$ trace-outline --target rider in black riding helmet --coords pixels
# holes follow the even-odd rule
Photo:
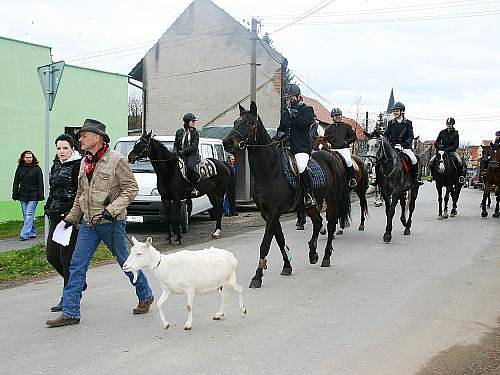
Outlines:
[[[437,151],[446,151],[455,159],[456,163],[457,169],[461,174],[461,184],[464,180],[464,175],[462,162],[460,157],[456,151],[459,146],[459,136],[458,131],[454,128],[455,120],[452,116],[446,119],[446,129],[441,130],[436,140],[435,145]],[[435,159],[435,154],[430,161],[431,166],[433,166]]]
[[[333,108],[331,112],[331,116],[333,120],[333,124],[327,127],[325,131],[325,138],[330,144],[332,149],[338,152],[343,158],[345,160],[350,177],[349,182],[349,187],[354,188],[357,186],[356,175],[353,165],[349,145],[356,141],[357,137],[355,132],[351,126],[341,121],[342,115],[340,108]]]
[[[496,145],[500,144],[500,130],[498,131],[496,131],[495,136],[496,137],[494,142],[492,142]]]
[[[418,161],[411,148],[414,134],[413,131],[412,122],[405,117],[405,107],[403,103],[398,101],[394,104],[393,111],[394,119],[390,120],[384,134],[389,140],[393,147],[401,151],[409,157],[411,161],[412,174],[414,178],[414,183],[417,185],[423,185],[423,182],[419,178]]]
[[[200,177],[196,169],[197,164],[200,162],[199,147],[199,133],[196,127],[197,118],[194,114],[189,112],[183,116],[183,127],[177,130],[175,135],[174,150],[177,154],[180,157],[185,161],[187,169],[187,176],[193,187],[192,195],[196,196],[198,193],[194,185],[199,181]]]
[[[315,119],[314,109],[303,102],[299,86],[295,84],[287,84],[284,88],[284,97],[287,102],[287,109],[283,111],[277,135],[279,140],[290,134],[290,149],[295,158],[301,182],[305,192],[304,197],[304,201],[306,208],[314,206],[316,202],[313,195],[312,179],[307,170],[307,166],[313,147],[312,140],[309,131]]]

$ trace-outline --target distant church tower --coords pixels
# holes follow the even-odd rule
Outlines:
[[[377,127],[379,131],[383,131],[386,129],[388,122],[392,117],[392,112],[395,102],[394,97],[393,88],[391,88],[390,96],[388,102],[387,108],[385,112],[381,112],[379,115],[379,119],[377,121]]]
[[[391,88],[391,91],[389,99],[387,108],[386,113],[387,116],[391,114],[395,103],[394,99],[393,88]]]

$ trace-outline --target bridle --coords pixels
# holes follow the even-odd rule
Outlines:
[[[245,140],[243,136],[237,129],[233,128],[229,134],[233,132],[237,134],[241,139],[238,145],[238,149],[242,150],[246,148],[250,149],[253,148],[266,147],[281,143],[287,139],[288,137],[266,144],[249,143],[249,141],[253,136],[253,142],[257,142],[257,129],[258,119],[251,115],[247,114],[252,120],[252,124],[247,124],[250,128],[246,137]]]
[[[383,138],[381,137],[377,137],[377,138],[380,142],[381,146],[379,150],[377,151],[377,155],[366,155],[366,158],[370,160],[374,160],[374,166],[381,165],[383,161],[388,160],[389,158],[386,151]],[[397,169],[397,165],[398,164],[394,163],[394,167],[391,171],[390,173],[386,174],[383,169],[384,168],[381,168],[382,174],[387,178],[391,176],[396,170]],[[379,156],[382,151],[382,157]]]
[[[138,144],[138,143],[142,141],[146,142],[146,146],[138,153],[137,160],[135,161],[142,161],[144,162],[148,160],[151,162],[169,162],[173,160],[169,159],[151,159],[146,155],[149,155],[151,151],[151,137],[147,138],[143,136],[141,136],[134,146]]]

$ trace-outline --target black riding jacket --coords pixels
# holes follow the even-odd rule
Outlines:
[[[184,127],[176,131],[174,145],[174,151],[180,156],[186,158],[193,155],[199,156],[199,131],[195,128],[188,128]]]
[[[49,218],[56,218],[66,214],[71,210],[78,188],[78,178],[81,161],[80,155],[76,155],[63,163],[56,157],[51,168],[49,183],[50,187],[49,197],[48,198],[44,208],[45,212]]]
[[[492,142],[496,145],[500,144],[500,138],[496,138],[494,142]]]
[[[447,129],[443,129],[439,134],[436,140],[435,145],[436,149],[438,150],[450,152],[455,152],[459,146],[459,136],[458,132],[454,128],[450,131]]]
[[[293,154],[302,153],[310,154],[312,152],[313,146],[312,140],[310,134],[310,128],[315,119],[314,108],[303,103],[294,103],[291,107],[283,112],[278,130],[278,132],[283,132],[290,135],[290,149]]]
[[[343,122],[335,122],[326,128],[325,133],[325,138],[330,144],[333,149],[339,149],[348,148],[350,144],[356,141],[357,137],[356,134],[351,126]]]
[[[395,119],[390,120],[384,134],[389,140],[392,145],[401,144],[403,148],[410,149],[412,145],[414,133],[413,132],[412,121],[404,118],[402,122],[400,123]]]

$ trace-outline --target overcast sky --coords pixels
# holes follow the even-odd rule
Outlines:
[[[386,110],[390,89],[394,88],[395,97],[406,104],[408,118],[413,120],[415,133],[425,139],[434,139],[449,115],[455,117],[462,141],[477,144],[483,139],[493,139],[495,131],[500,129],[500,0],[453,1],[449,0],[385,0],[289,1],[257,0],[248,1],[214,0],[215,3],[241,22],[257,15],[262,21],[261,37],[266,31],[270,33],[275,48],[289,60],[289,67],[317,93],[327,108],[338,105],[350,118],[369,110],[372,119],[378,111]],[[131,0],[111,1],[25,0],[16,2],[1,0],[3,17],[0,26],[0,35],[50,46],[55,60],[64,59],[67,63],[127,74],[162,34],[192,1],[186,0]],[[327,5],[299,22],[276,32],[317,5]],[[301,85],[304,94],[318,98],[305,85]]]

